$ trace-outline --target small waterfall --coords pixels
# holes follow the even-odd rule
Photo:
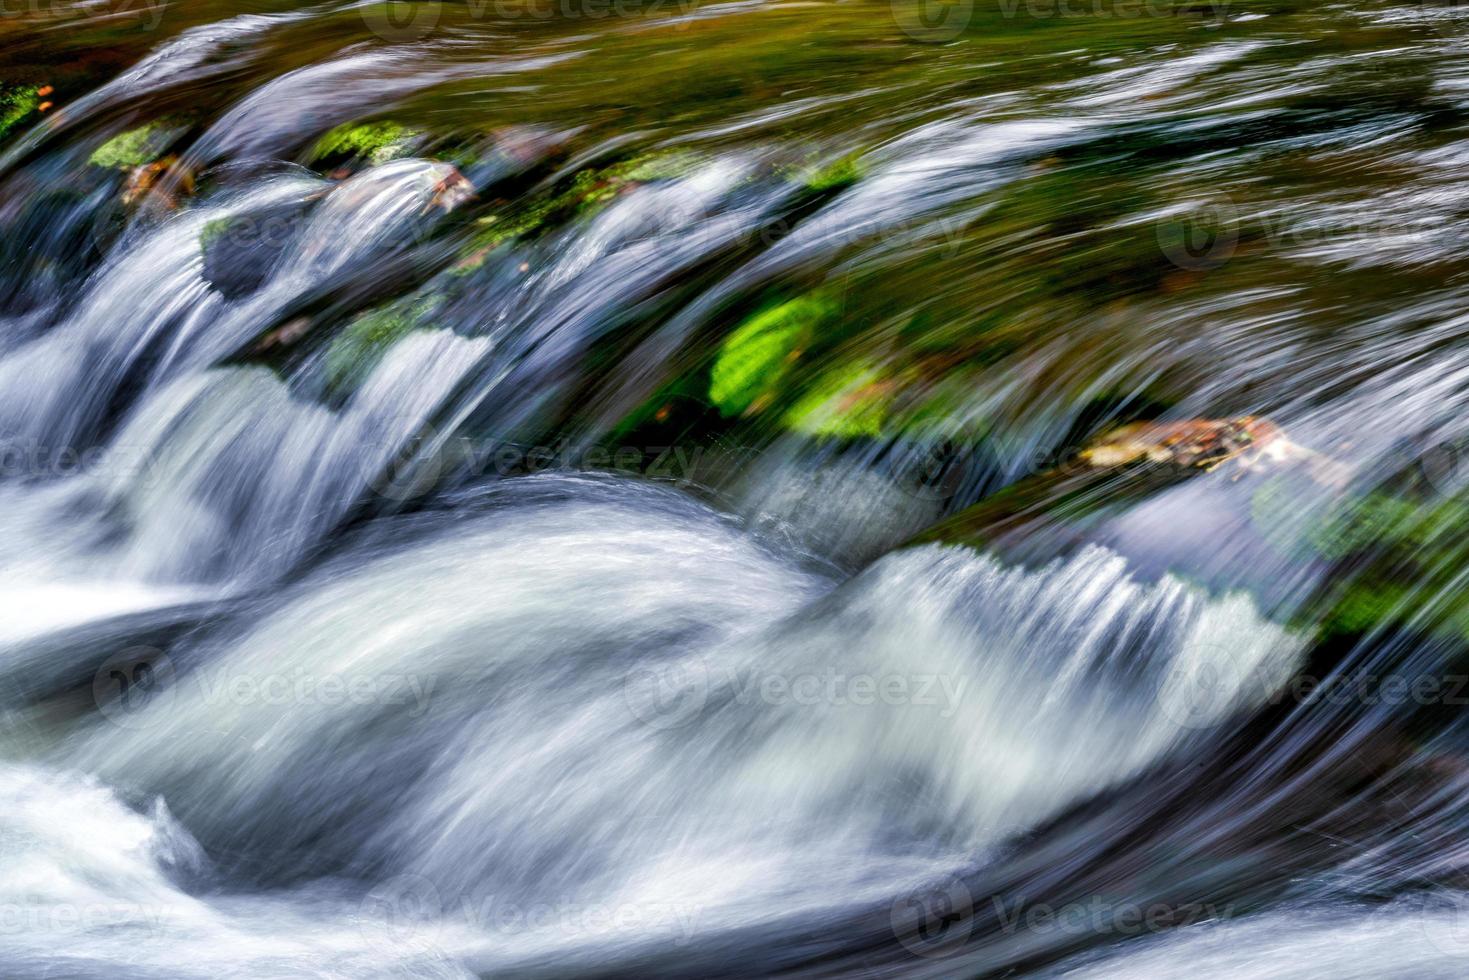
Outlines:
[[[0,23],[0,809],[0,976],[21,978],[416,977],[1458,976],[1469,788],[1458,687],[1466,660],[1464,408],[1462,42],[1451,19],[1369,1],[1310,13],[1282,3],[1140,15],[1031,4],[859,7],[781,3],[598,5],[371,3],[159,5],[139,24],[65,0]]]

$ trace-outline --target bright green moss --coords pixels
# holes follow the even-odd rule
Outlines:
[[[879,370],[871,364],[859,362],[842,366],[822,376],[785,416],[785,423],[791,430],[814,436],[828,436],[842,438],[877,437],[881,435],[890,400]]]
[[[91,155],[89,163],[106,168],[129,169],[145,165],[155,160],[166,150],[176,131],[160,121],[155,121],[119,134],[106,141]]]
[[[4,137],[12,128],[36,111],[42,100],[35,86],[0,86],[0,138]]]
[[[387,350],[411,331],[421,326],[430,308],[426,301],[412,305],[394,303],[366,312],[355,319],[333,338],[324,355],[323,369],[328,390],[341,391],[355,387],[371,372]]]
[[[802,348],[812,337],[818,325],[835,313],[835,304],[825,297],[811,296],[793,300],[765,310],[748,320],[726,338],[712,367],[709,398],[725,417],[741,414],[759,401],[776,393]]]
[[[705,159],[701,154],[685,151],[660,151],[636,158],[610,168],[607,175],[623,180],[635,182],[647,182],[683,178],[693,172]]]
[[[381,164],[407,153],[420,134],[416,131],[392,121],[381,121],[370,123],[350,123],[336,127],[320,138],[307,157],[313,164],[328,158],[346,156],[363,158],[374,165]]]
[[[856,183],[863,175],[863,169],[856,154],[850,154],[828,162],[803,168],[799,174],[801,181],[811,191],[822,192],[840,189]]]

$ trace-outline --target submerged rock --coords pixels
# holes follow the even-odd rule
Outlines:
[[[88,161],[93,165],[112,169],[132,170],[159,160],[182,131],[181,127],[171,126],[161,121],[155,121],[120,133],[109,139],[94,151]]]
[[[410,154],[423,137],[422,132],[390,120],[367,123],[355,122],[341,125],[324,134],[307,154],[307,163],[326,171],[338,168],[349,168],[361,164],[376,166]]]
[[[278,202],[243,213],[237,213],[208,222],[199,235],[204,279],[228,299],[236,299],[257,291],[275,270],[281,258],[296,239],[310,211],[325,191],[302,198]]]
[[[1220,591],[1245,590],[1272,616],[1343,650],[1367,637],[1416,636],[1442,644],[1449,657],[1469,658],[1469,604],[1458,581],[1469,555],[1461,530],[1469,520],[1469,491],[1443,492],[1416,458],[1356,480],[1347,464],[1292,441],[1280,426],[1256,415],[1233,418],[1131,423],[1093,440],[1065,464],[1010,485],[924,532],[915,542],[963,543],[1022,564],[1041,565],[1087,544],[1101,543],[1125,555],[1146,575],[1169,573]]]
[[[426,326],[426,317],[431,304],[421,300],[410,299],[397,301],[361,314],[334,336],[326,348],[322,361],[323,383],[328,394],[335,397],[351,392],[368,376],[381,360],[386,351],[411,331]]]
[[[254,348],[255,353],[263,353],[277,347],[286,347],[295,343],[308,333],[312,325],[311,318],[304,316],[300,316],[291,319],[284,324],[265,333],[257,342]]]

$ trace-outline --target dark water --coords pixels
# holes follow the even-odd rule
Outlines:
[[[0,9],[0,743],[0,974],[10,977],[934,976],[1456,977],[1464,974],[1466,563],[1464,482],[1469,19],[1453,4],[1001,0],[999,4],[512,0],[454,3],[31,3]],[[1102,464],[1096,446],[1121,424],[1247,418],[1252,440],[1206,466]]]

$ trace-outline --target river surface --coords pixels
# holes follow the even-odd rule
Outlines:
[[[1214,978],[1463,977],[1469,970],[1469,772],[1464,447],[1469,447],[1469,17],[1454,3],[1105,0],[279,2],[275,0],[37,0],[0,9],[0,970],[5,978],[938,977]],[[1290,472],[1231,462],[1140,495],[1123,479],[1071,495],[1044,490],[1119,422],[1267,417],[1302,451]],[[973,513],[1029,486],[1020,533],[975,537]]]

